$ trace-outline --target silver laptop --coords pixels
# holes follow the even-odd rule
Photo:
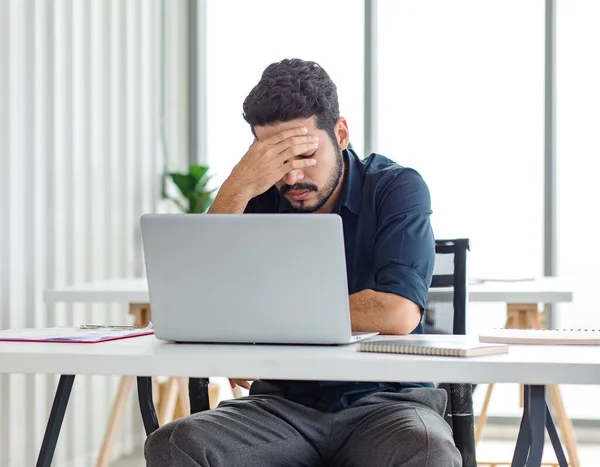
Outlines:
[[[333,214],[245,214],[241,215],[193,214],[150,214],[141,217],[142,237],[155,337],[163,340],[186,342],[302,344],[345,344],[359,341],[378,333],[352,333],[351,329],[343,234],[341,218]]]

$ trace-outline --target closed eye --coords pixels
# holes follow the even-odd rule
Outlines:
[[[301,155],[298,157],[300,157],[304,159],[311,158],[315,156],[316,152],[308,155]]]

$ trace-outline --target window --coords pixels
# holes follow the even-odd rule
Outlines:
[[[600,250],[597,239],[600,221],[594,201],[600,199],[600,186],[597,181],[600,170],[600,142],[597,137],[600,120],[600,30],[596,27],[600,17],[600,3],[594,0],[559,4],[557,19],[557,155],[558,265],[559,275],[564,275],[574,279],[575,283],[582,286],[577,292],[574,304],[562,306],[559,316],[559,326],[600,326],[597,309],[596,291],[600,261]]]
[[[381,0],[379,15],[379,151],[403,165],[413,167],[423,175],[431,190],[433,210],[432,221],[437,239],[465,236],[471,238],[470,273],[471,277],[534,276],[542,274],[543,236],[544,2],[496,2],[427,0],[422,2]]]
[[[557,2],[556,74],[557,138],[557,256],[558,275],[566,277],[575,285],[573,303],[557,306],[557,326],[600,328],[597,294],[600,262],[600,252],[598,238],[600,219],[595,200],[600,200],[600,186],[597,179],[600,168],[600,142],[597,137],[600,124],[600,33],[597,26],[600,19],[600,3],[595,0],[581,0],[574,2]],[[570,416],[580,418],[600,418],[600,403],[595,395],[597,388],[582,386],[564,387],[565,404]]]

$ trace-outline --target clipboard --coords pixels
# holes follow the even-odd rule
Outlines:
[[[32,342],[55,343],[97,343],[143,336],[154,334],[152,322],[147,327],[143,328],[130,327],[128,330],[121,326],[99,326],[90,328],[81,326],[79,327],[67,327],[29,328],[0,330],[0,341],[9,342]]]

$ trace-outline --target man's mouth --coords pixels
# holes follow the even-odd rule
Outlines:
[[[311,191],[309,190],[289,190],[286,194],[286,196],[290,199],[294,201],[298,201],[305,200],[310,195]]]

